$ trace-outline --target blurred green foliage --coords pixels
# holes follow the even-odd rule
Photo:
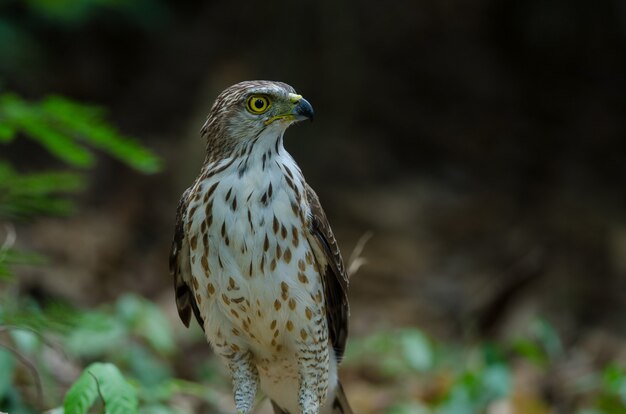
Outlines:
[[[74,211],[73,204],[69,199],[63,196],[82,190],[85,185],[82,175],[70,171],[37,173],[18,173],[8,163],[0,161],[0,218],[7,220],[14,220],[25,219],[40,215],[66,215]]]
[[[123,136],[104,120],[104,111],[100,108],[79,104],[65,98],[53,96],[44,99],[40,102],[28,102],[12,94],[1,94],[0,99],[0,144],[12,141],[20,131],[40,144],[52,154],[72,167],[92,167],[96,159],[90,150],[81,144],[87,144],[104,152],[142,172],[151,173],[158,171],[160,167],[159,159],[132,139]]]
[[[38,143],[70,168],[81,168],[77,170],[35,172],[19,172],[6,161],[0,160],[0,222],[5,224],[0,245],[0,279],[9,277],[11,266],[28,262],[43,262],[38,256],[13,250],[14,235],[12,227],[6,223],[17,220],[24,220],[43,215],[66,215],[74,212],[74,204],[68,195],[76,193],[85,188],[85,168],[93,167],[95,162],[94,149],[98,149],[143,173],[154,173],[160,169],[160,159],[131,138],[122,135],[104,119],[104,110],[96,107],[77,103],[62,97],[48,97],[39,102],[28,102],[13,94],[0,94],[0,144],[7,145],[20,135]]]
[[[389,414],[478,414],[492,412],[494,405],[505,401],[513,411],[505,412],[546,414],[553,411],[537,396],[515,396],[514,369],[519,362],[530,364],[546,374],[557,369],[558,364],[566,357],[559,335],[550,323],[544,320],[537,320],[529,325],[528,333],[521,338],[502,343],[485,343],[466,347],[436,342],[417,329],[406,329],[380,332],[364,338],[352,339],[347,349],[344,366],[366,372],[368,377],[378,377],[381,384],[388,384],[394,390],[395,402],[385,411]],[[626,412],[626,371],[614,364],[609,364],[602,372],[592,371],[580,380],[582,385],[576,391],[576,398],[587,403],[575,414],[618,414]]]
[[[217,394],[206,386],[174,378],[171,358],[175,355],[174,337],[168,320],[152,302],[131,294],[121,297],[113,304],[85,311],[59,304],[43,307],[28,298],[9,300],[0,303],[0,339],[0,371],[4,374],[0,380],[0,411],[15,413],[29,413],[63,404],[63,409],[59,408],[54,412],[77,413],[89,413],[91,407],[103,407],[105,413],[186,413],[171,400],[178,395],[186,394],[213,406],[217,400]],[[86,365],[82,373],[66,393],[67,379],[56,370],[58,361],[74,370]],[[26,362],[34,369],[27,369]],[[29,375],[24,379],[25,370]],[[103,363],[89,361],[108,361]]]
[[[0,344],[0,411],[21,414],[33,413],[54,407],[49,413],[87,413],[99,408],[106,413],[183,413],[170,400],[179,394],[189,394],[211,405],[216,396],[201,385],[173,378],[172,359],[176,349],[169,322],[153,302],[131,295],[122,296],[113,304],[85,311],[64,304],[54,303],[43,306],[33,299],[15,294],[13,268],[23,264],[35,265],[45,263],[46,258],[34,253],[15,250],[16,232],[12,222],[30,220],[43,215],[68,215],[77,211],[71,196],[86,188],[86,169],[93,167],[95,162],[94,150],[99,150],[143,173],[152,173],[160,170],[160,161],[155,155],[132,139],[121,134],[105,120],[102,109],[55,96],[46,98],[39,102],[29,102],[13,94],[4,93],[0,95],[0,145],[7,145],[19,137],[33,140],[64,164],[64,170],[39,172],[20,172],[6,160],[0,162],[0,269]],[[81,371],[73,385],[69,383]]]
[[[174,349],[173,339],[166,319],[153,303],[131,296],[122,297],[114,307],[82,312],[68,306],[54,305],[43,308],[31,298],[15,295],[13,268],[20,265],[35,265],[45,263],[46,257],[14,248],[17,236],[13,222],[30,220],[43,215],[67,215],[75,212],[75,205],[70,196],[86,188],[86,169],[95,165],[95,150],[99,150],[143,173],[158,172],[161,161],[151,152],[132,139],[121,134],[106,121],[102,109],[55,96],[48,97],[38,102],[29,102],[12,93],[0,93],[0,145],[8,145],[19,137],[35,141],[66,166],[60,171],[20,172],[6,160],[0,161],[0,290],[0,411],[15,413],[34,413],[59,404],[67,386],[55,373],[54,360],[63,360],[65,365],[79,369],[85,362],[101,359],[117,363],[132,375],[137,385],[129,386],[115,364],[95,362],[89,365],[66,396],[64,405],[67,412],[74,413],[88,412],[96,399],[104,404],[105,412],[136,413],[139,399],[148,400],[154,406],[163,408],[161,412],[176,412],[161,403],[173,394],[162,389],[184,392],[184,383],[171,379],[171,369],[164,360]],[[151,389],[157,386],[161,388],[157,393]],[[119,353],[120,346],[124,346],[125,352]]]

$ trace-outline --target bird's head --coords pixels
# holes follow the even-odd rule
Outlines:
[[[202,129],[202,133],[207,139],[207,149],[214,157],[219,155],[223,156],[235,149],[244,147],[250,142],[266,136],[275,137],[280,137],[290,124],[306,119],[313,119],[314,112],[312,107],[308,101],[296,93],[292,87],[282,82],[268,81],[246,81],[234,85],[226,89],[219,95],[210,111],[206,122]]]

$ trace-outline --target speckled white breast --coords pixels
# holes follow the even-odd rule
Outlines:
[[[217,354],[227,358],[240,351],[251,350],[260,371],[262,389],[280,404],[284,387],[296,387],[288,393],[295,398],[298,381],[296,343],[309,342],[328,352],[328,334],[325,315],[323,289],[311,247],[302,230],[309,210],[304,196],[304,182],[298,166],[282,146],[282,138],[263,137],[256,145],[265,145],[263,152],[257,148],[245,157],[224,160],[210,168],[206,177],[196,183],[197,195],[188,206],[192,283],[198,305],[205,322],[204,329]],[[334,355],[330,363],[332,383],[336,381]],[[284,401],[283,407],[292,405],[291,401]],[[210,170],[220,171],[211,175]],[[322,369],[328,371],[328,365]]]

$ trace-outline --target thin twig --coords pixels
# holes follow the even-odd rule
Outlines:
[[[0,325],[0,333],[5,332],[16,330],[21,330],[30,332],[34,334],[46,345],[52,349],[58,352],[62,355],[64,359],[68,360],[69,358],[63,349],[59,344],[54,342],[47,338],[41,333],[35,329],[31,327],[26,326],[8,325]]]
[[[42,385],[41,378],[37,369],[26,357],[22,356],[19,351],[7,345],[0,343],[0,347],[4,348],[14,355],[14,357],[26,367],[31,373],[35,381],[38,402],[40,407],[43,406],[43,389]]]
[[[352,276],[364,265],[367,263],[367,259],[361,255],[367,243],[373,236],[373,232],[368,231],[359,238],[353,250],[350,255],[349,259],[348,270],[348,275]]]

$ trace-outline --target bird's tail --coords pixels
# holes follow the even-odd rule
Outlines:
[[[339,381],[336,388],[334,398],[331,404],[329,402],[329,406],[323,407],[322,412],[329,414],[354,414],[349,404],[342,386]],[[282,410],[273,400],[272,404],[275,414],[291,414],[286,411]]]
[[[331,409],[329,413],[332,414],[354,414],[349,404],[342,386],[340,382],[338,382],[335,394],[335,397],[331,405]]]

